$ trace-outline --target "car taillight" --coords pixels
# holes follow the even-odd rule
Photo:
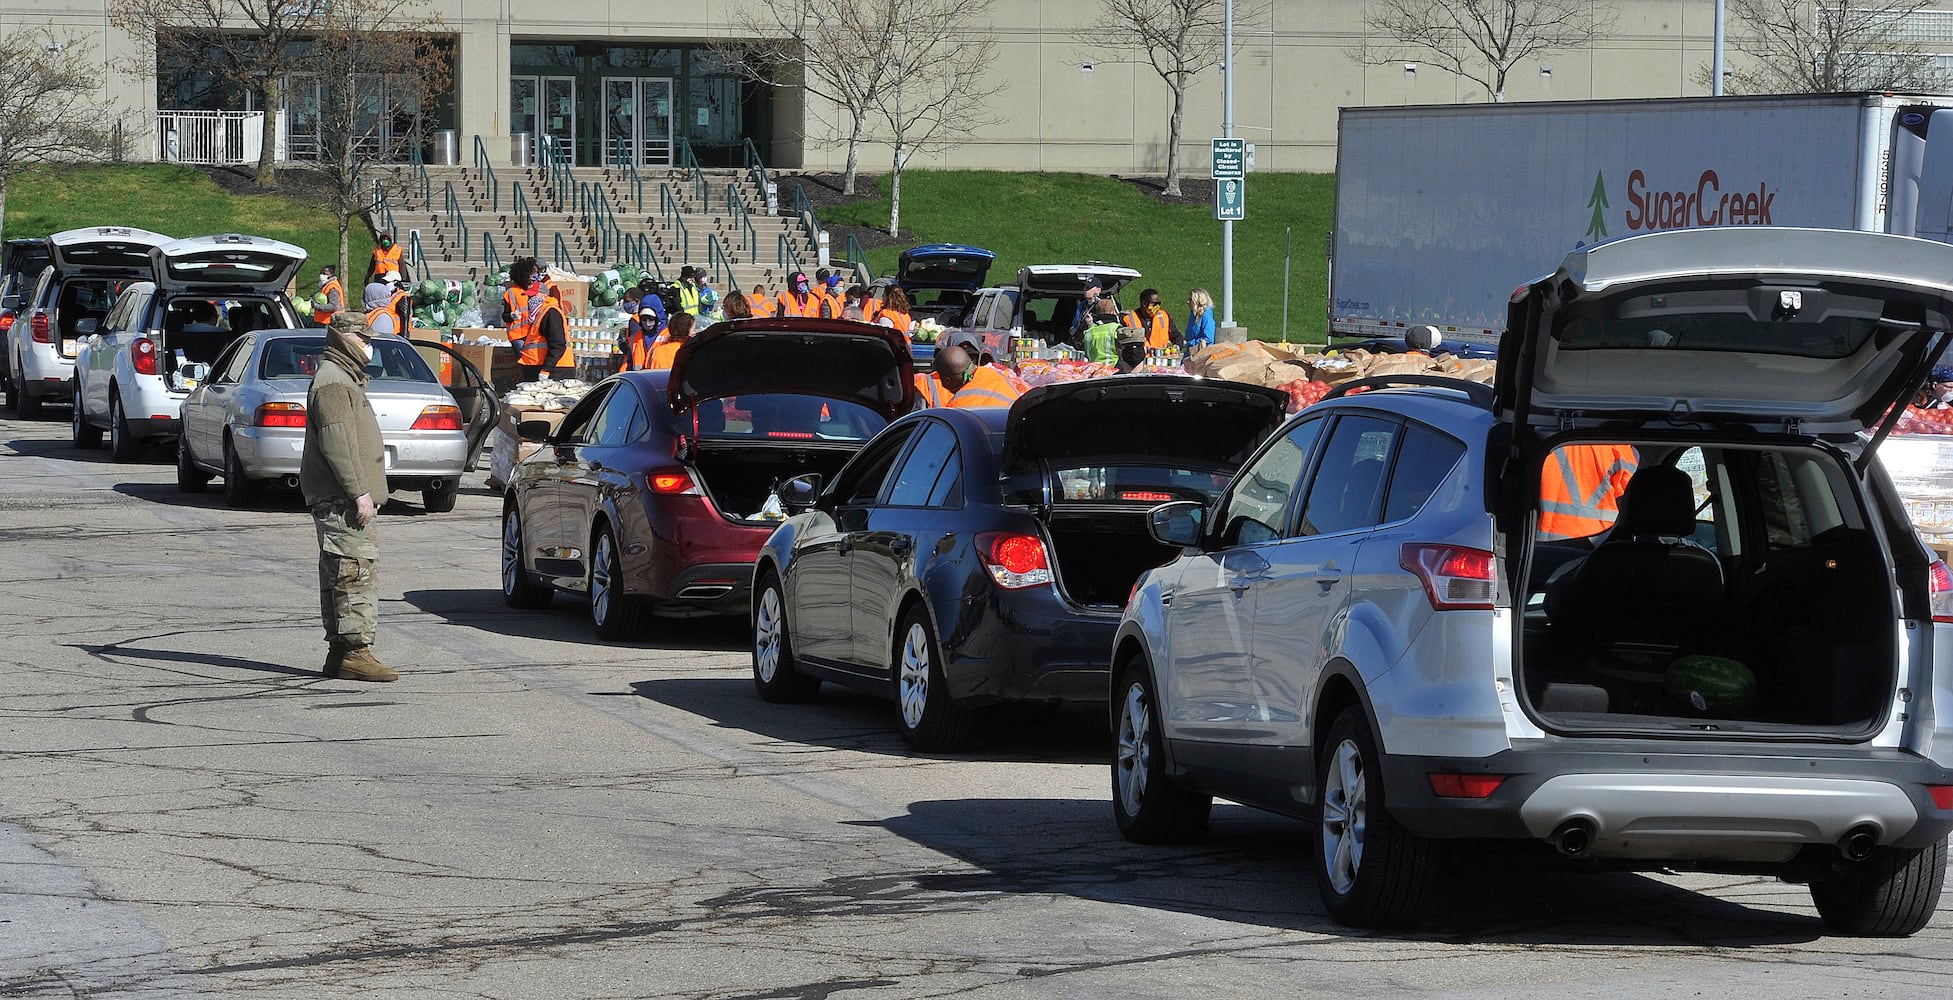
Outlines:
[[[1928,786],[1929,794],[1936,808],[1943,810],[1953,810],[1953,786],[1941,785]]]
[[[1409,542],[1401,548],[1400,566],[1418,576],[1434,610],[1490,610],[1493,606],[1495,579],[1495,557],[1493,553],[1461,546]]]
[[[298,428],[306,426],[305,410],[303,404],[283,402],[270,402],[261,405],[256,409],[254,422],[256,426]]]
[[[426,406],[411,426],[410,430],[442,430],[453,431],[462,429],[462,424],[459,407],[451,405],[440,404]]]
[[[697,494],[701,492],[690,474],[681,470],[671,472],[654,472],[646,475],[646,482],[651,491],[655,493],[669,495]]]
[[[31,335],[34,342],[46,344],[51,342],[50,324],[46,315],[42,313],[36,313],[31,320]]]
[[[1935,559],[1930,568],[1929,604],[1933,620],[1940,623],[1953,623],[1953,572],[1944,561]]]
[[[12,311],[0,312],[0,333],[4,333],[10,331],[11,327],[14,323],[16,317]]]
[[[156,345],[150,338],[137,338],[131,346],[132,365],[137,374],[154,376],[158,374],[158,355]]]
[[[974,540],[978,552],[996,585],[1006,589],[1019,589],[1051,583],[1053,578],[1044,544],[1037,536],[1024,533],[979,533]]]
[[[1453,798],[1484,799],[1494,793],[1506,779],[1506,775],[1466,774],[1431,772],[1428,777],[1434,793],[1440,797]]]
[[[1119,493],[1119,499],[1126,501],[1137,501],[1163,503],[1174,500],[1173,494],[1154,491],[1124,490]]]

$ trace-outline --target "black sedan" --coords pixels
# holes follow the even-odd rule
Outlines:
[[[1178,554],[1149,537],[1147,512],[1164,501],[1212,499],[1261,440],[1284,420],[1284,394],[1252,385],[1145,374],[1034,388],[1008,409],[928,409],[893,422],[828,481],[811,474],[788,482],[781,493],[793,515],[774,532],[755,563],[753,677],[760,697],[775,702],[806,701],[826,680],[895,699],[899,729],[912,748],[925,751],[956,750],[974,741],[977,709],[1000,701],[1103,702],[1111,644],[1126,599],[1140,574]]]

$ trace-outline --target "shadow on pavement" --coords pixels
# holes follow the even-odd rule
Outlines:
[[[962,858],[983,872],[915,875],[916,889],[937,893],[984,895],[1059,892],[1080,898],[1182,912],[1256,925],[1347,936],[1380,936],[1378,932],[1351,930],[1331,922],[1318,901],[1310,855],[1315,842],[1305,824],[1227,803],[1216,803],[1209,835],[1191,846],[1156,847],[1125,843],[1116,831],[1109,801],[1068,799],[960,799],[914,802],[907,814],[872,823],[923,846]],[[1779,946],[1816,940],[1825,932],[1818,918],[1754,908],[1631,873],[1575,871],[1528,851],[1516,858],[1467,850],[1451,853],[1439,869],[1419,926],[1389,935],[1409,940],[1537,945],[1569,944],[1691,948]]]
[[[172,650],[158,650],[135,648],[119,645],[65,644],[69,647],[97,657],[117,659],[200,665],[231,669],[317,679],[321,676],[318,666],[296,666],[213,653]],[[318,654],[323,660],[323,643]]]
[[[595,637],[586,600],[579,595],[557,594],[552,608],[536,611],[508,609],[498,588],[477,589],[412,590],[402,593],[404,603],[455,625],[501,635],[612,647],[676,650],[732,651],[745,649],[747,625],[740,618],[654,619],[644,638],[625,642],[606,642]]]
[[[735,677],[654,679],[632,683],[632,689],[640,696],[714,722],[718,727],[751,733],[768,739],[909,758],[938,759],[970,759],[1011,762],[1105,764],[1110,760],[1110,738],[1099,712],[1085,709],[1058,710],[1038,705],[1002,705],[985,712],[979,721],[980,743],[972,752],[952,755],[917,754],[909,751],[896,731],[895,703],[831,684],[824,684],[816,701],[808,704],[771,704],[758,699],[748,670]]]
[[[112,459],[106,446],[99,449],[76,449],[66,436],[59,439],[19,438],[6,442],[6,446],[16,455],[24,457],[44,457],[102,465],[123,465]],[[140,460],[133,464],[144,464]]]
[[[213,480],[203,493],[184,493],[173,482],[151,483],[120,483],[113,487],[114,491],[133,497],[175,506],[216,509],[229,509],[223,481],[220,477]],[[265,486],[248,509],[255,511],[285,511],[303,515],[308,511],[300,492],[280,486]],[[424,517],[429,513],[419,504],[396,496],[388,499],[380,509],[383,517]]]

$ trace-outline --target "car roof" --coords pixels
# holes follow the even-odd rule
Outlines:
[[[1480,440],[1497,420],[1490,409],[1470,398],[1465,391],[1432,386],[1404,386],[1371,389],[1361,393],[1328,399],[1304,409],[1290,418],[1289,423],[1312,414],[1333,410],[1365,408],[1390,412],[1415,419],[1469,441],[1474,435],[1466,432],[1474,431]]]

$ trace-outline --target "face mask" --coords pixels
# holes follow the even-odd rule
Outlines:
[[[803,281],[804,282],[798,282],[795,287],[797,292],[804,294],[809,291],[809,287],[808,283]]]
[[[372,350],[370,342],[356,336],[352,340],[354,347],[354,352],[362,364],[372,361]]]

